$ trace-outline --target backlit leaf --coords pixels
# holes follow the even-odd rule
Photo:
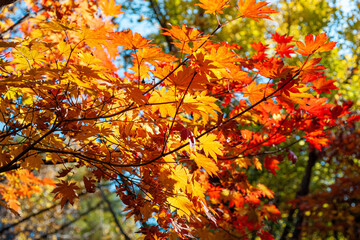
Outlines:
[[[197,5],[204,9],[205,9],[205,13],[214,14],[218,13],[221,14],[223,13],[222,9],[231,6],[228,4],[229,0],[200,0],[201,4],[195,4]]]
[[[217,138],[217,136],[213,134],[208,134],[200,138],[199,139],[200,147],[202,148],[205,153],[206,156],[210,156],[209,155],[215,160],[217,160],[217,155],[222,155],[222,150],[221,152],[222,144],[216,140]]]
[[[203,168],[211,175],[217,175],[217,173],[219,170],[216,164],[213,159],[208,158],[205,156],[201,154],[197,153],[196,152],[193,156],[192,154],[192,158],[195,162],[199,168]]]
[[[265,6],[269,4],[266,2],[257,2],[256,4],[256,0],[239,0],[238,3],[239,10],[241,14],[242,17],[248,17],[258,21],[259,18],[272,19],[267,15],[275,13],[279,13],[278,12],[268,7]]]

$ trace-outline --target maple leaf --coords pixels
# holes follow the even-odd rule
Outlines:
[[[254,48],[252,49],[256,50],[258,52],[264,52],[268,49],[268,45],[264,45],[263,43],[259,42],[258,43],[254,42],[250,45]]]
[[[289,36],[288,38],[286,35],[287,34],[281,35],[280,35],[277,33],[273,34],[270,35],[272,35],[272,39],[278,43],[280,44],[282,43],[287,44],[291,42],[293,37]]]
[[[116,16],[124,12],[121,11],[121,5],[117,5],[115,4],[115,0],[101,0],[100,3],[100,8],[105,15],[110,16]]]
[[[291,56],[290,54],[296,53],[295,52],[292,48],[295,46],[293,45],[288,45],[284,43],[280,43],[282,44],[278,44],[275,49],[276,50],[276,54],[280,55],[281,58],[288,57],[286,58],[291,58]]]
[[[230,6],[229,3],[228,5],[229,0],[200,0],[201,4],[195,4],[206,10],[205,13],[213,14],[220,13],[218,14],[223,14],[222,8],[223,9]]]
[[[293,103],[304,105],[307,98],[308,99],[313,98],[313,96],[309,93],[306,92],[309,90],[309,87],[303,86],[304,87],[298,86],[300,87],[293,87],[288,90],[282,89],[284,90],[283,93],[285,93],[277,98],[293,106]]]
[[[305,110],[309,113],[314,115],[318,117],[322,117],[326,113],[326,109],[329,109],[334,106],[333,105],[329,103],[325,103],[327,102],[327,99],[325,98],[314,98],[310,99],[305,99],[303,100],[305,104],[298,106],[302,109]]]
[[[328,146],[328,144],[329,140],[324,136],[324,132],[320,129],[313,132],[307,133],[306,136],[306,140],[313,145],[316,149],[321,150],[322,147],[324,146]]]
[[[55,177],[60,178],[65,177],[68,173],[72,171],[73,168],[65,168],[67,169],[62,169],[60,173],[59,171],[59,174]]]
[[[269,88],[269,85],[264,83],[256,84],[256,81],[253,81],[252,83],[245,88],[243,93],[244,95],[244,97],[248,97],[251,104],[254,104],[260,101],[265,97],[270,94],[274,90],[271,88]]]
[[[87,192],[90,193],[94,193],[95,191],[95,184],[93,184],[97,181],[91,178],[88,178],[84,176],[83,179],[84,184]]]
[[[130,97],[134,102],[140,105],[142,105],[146,103],[147,102],[147,98],[143,95],[142,91],[136,87],[131,87],[127,89]]]
[[[221,46],[218,48],[212,48],[210,54],[208,54],[206,55],[206,59],[213,60],[212,65],[216,67],[226,67],[233,68],[234,66],[234,62],[236,62],[238,60],[236,54],[227,48],[228,47]],[[213,72],[215,71],[213,70],[212,70]]]
[[[212,159],[208,158],[202,154],[196,153],[192,156],[192,158],[195,162],[199,168],[203,168],[211,175],[217,175],[217,173],[219,170],[217,166]]]
[[[327,79],[324,77],[323,77],[313,82],[313,87],[319,95],[321,93],[323,92],[326,93],[331,93],[330,89],[337,89],[339,88],[334,85],[335,84],[333,83],[337,81]]]
[[[152,108],[155,113],[158,109],[159,110],[161,117],[174,116],[176,112],[176,109],[174,101],[174,92],[170,90],[166,90],[168,89],[164,87],[157,90],[159,91],[154,92],[149,99],[149,104],[154,103],[167,103],[169,104],[153,105]]]
[[[188,27],[184,24],[180,27],[176,25],[171,25],[171,29],[163,29],[164,31],[165,32],[161,34],[164,35],[169,36],[180,41],[180,42],[185,43],[192,41],[196,41],[197,39],[206,37],[207,36],[202,36],[200,31],[194,28]]]
[[[301,69],[302,71],[301,75],[302,74],[305,73],[305,77],[306,79],[306,75],[315,76],[315,77],[323,74],[323,71],[321,71],[325,69],[325,67],[323,65],[319,64],[322,58],[312,58],[303,65]],[[307,82],[309,81],[305,81],[305,84]],[[302,80],[303,81],[304,83],[304,80]]]
[[[149,45],[150,40],[147,40],[138,33],[136,31],[134,35],[130,29],[128,29],[120,32],[118,32],[113,34],[114,42],[114,43],[124,47],[126,49],[139,49],[149,47],[154,45],[150,44]]]
[[[36,154],[35,155],[31,155],[24,159],[23,167],[27,168],[27,169],[31,170],[35,169],[40,170],[41,166],[43,163],[43,161],[40,155]]]
[[[190,200],[186,197],[182,195],[177,195],[179,196],[171,197],[167,198],[167,200],[170,205],[171,212],[172,211],[177,211],[177,214],[181,217],[185,215],[185,216],[189,218],[192,212],[193,205]]]
[[[279,161],[271,157],[269,157],[267,156],[264,161],[264,167],[270,171],[271,171],[273,175],[276,175],[276,173],[275,169],[279,169],[278,165]]]
[[[247,168],[252,165],[251,162],[250,158],[244,157],[246,158],[237,158],[235,161],[236,164],[241,168],[249,169]]]
[[[209,155],[214,159],[217,160],[217,155],[222,155],[221,148],[222,148],[222,144],[214,139],[217,139],[217,136],[213,134],[209,134],[200,138],[199,139],[200,146],[204,151],[206,156],[210,156]]]
[[[277,219],[281,218],[281,214],[280,212],[275,205],[265,205],[263,210],[264,212],[272,221],[276,221]]]
[[[289,160],[291,160],[294,165],[297,161],[298,159],[298,158],[294,152],[289,149],[286,151],[288,151],[288,155],[287,155]]]
[[[244,206],[245,200],[242,194],[236,191],[235,191],[231,193],[231,195],[229,203],[229,207],[233,207],[234,206],[238,208],[240,208]]]
[[[81,189],[76,185],[76,183],[75,182],[69,183],[71,182],[61,180],[63,181],[59,182],[61,183],[57,183],[55,188],[52,192],[52,193],[56,193],[54,197],[54,200],[61,199],[61,207],[63,208],[66,203],[69,202],[72,204],[74,203],[74,199],[77,198],[78,198],[78,196],[75,190]]]
[[[305,56],[310,55],[317,52],[322,52],[329,51],[335,47],[336,43],[337,42],[328,41],[327,43],[327,37],[326,33],[322,33],[314,37],[311,33],[305,36],[305,42],[297,41],[296,44],[299,49],[297,52]]]
[[[268,7],[265,6],[269,4],[266,2],[260,2],[256,3],[256,0],[239,0],[238,3],[238,7],[242,17],[248,17],[258,21],[258,18],[272,19],[267,15],[269,14],[278,13],[278,11],[276,11]]]
[[[211,185],[212,187],[209,189],[208,189],[207,193],[211,199],[216,199],[220,198],[221,194],[221,192],[223,189],[222,187],[218,186],[214,187]]]
[[[262,195],[265,197],[269,198],[270,199],[274,198],[274,192],[269,189],[264,185],[259,183],[260,184],[257,184],[258,189],[260,190]]]
[[[177,165],[174,170],[172,176],[170,177],[178,182],[174,185],[174,191],[177,192],[178,192],[180,189],[185,190],[188,183],[188,180],[189,172],[187,168],[182,167],[182,165]]]
[[[254,165],[257,170],[262,170],[262,165],[258,158],[253,158],[252,160]]]

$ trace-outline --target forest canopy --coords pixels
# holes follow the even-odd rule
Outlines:
[[[360,221],[359,100],[359,1],[347,1],[345,6],[341,6],[342,1],[308,0],[267,2],[258,0],[140,1],[88,0],[26,0],[0,2],[0,210],[3,217],[0,224],[0,236],[4,239],[44,239],[48,238],[97,239],[219,239],[360,239]]]

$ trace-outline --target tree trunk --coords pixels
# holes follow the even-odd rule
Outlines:
[[[312,169],[316,162],[318,157],[317,153],[315,149],[312,149],[309,153],[309,157],[304,175],[299,189],[296,195],[296,199],[305,196],[309,193],[310,188],[309,188],[311,180]],[[287,219],[287,223],[283,231],[283,233],[280,239],[283,240],[287,239],[287,236],[290,231],[291,226],[293,223],[293,217],[295,213],[296,209],[298,209],[297,218],[296,216],[295,230],[294,228],[292,239],[296,240],[300,239],[301,233],[301,226],[303,222],[303,212],[299,208],[298,204],[297,206],[293,206],[289,211],[289,214]]]

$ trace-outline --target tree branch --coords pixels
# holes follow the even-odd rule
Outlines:
[[[24,22],[30,18],[32,18],[42,13],[42,12],[46,9],[42,8],[37,11],[38,12],[32,13],[30,13],[30,12],[25,15],[15,23],[7,29],[4,32],[0,33],[0,39],[2,39],[4,35],[5,35],[15,29],[16,27]],[[0,9],[1,9],[3,2],[11,2],[7,4],[9,4],[15,2],[14,0],[4,0],[0,1]]]
[[[102,197],[106,203],[108,207],[108,208],[112,215],[116,224],[119,229],[121,233],[125,238],[127,240],[131,240],[131,238],[126,234],[119,221],[113,208],[112,207],[111,203],[105,194],[101,186],[99,186],[100,192],[101,190]]]
[[[51,134],[60,126],[62,122],[61,121],[56,124],[47,132],[42,136],[34,142],[31,144],[24,150],[19,154],[11,161],[7,164],[1,167],[0,168],[0,173],[5,172],[10,170],[14,164],[20,160],[23,156],[31,150],[32,150],[34,146],[40,142],[46,137]]]
[[[169,129],[169,132],[166,138],[163,146],[162,153],[164,153],[169,138],[175,121],[176,117],[178,114],[180,108],[189,89],[197,73],[198,72],[195,72],[187,87],[179,104],[176,109],[176,111],[172,121],[171,125]]]
[[[0,11],[2,8],[3,7],[5,6],[13,3],[17,1],[15,0],[0,0]]]

